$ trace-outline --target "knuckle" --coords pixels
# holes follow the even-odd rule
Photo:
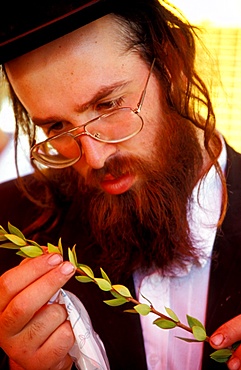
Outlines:
[[[46,327],[46,324],[42,322],[37,321],[33,321],[35,322],[32,322],[27,331],[26,336],[26,343],[28,343],[36,338],[41,333],[39,332],[44,332]]]
[[[1,316],[1,328],[7,330],[9,330],[14,327],[14,326],[19,319],[21,317],[25,314],[26,310],[25,304],[22,300],[15,297],[4,311]]]
[[[1,316],[1,331],[6,331],[13,327],[15,325],[16,319],[12,313],[8,310],[6,310]]]
[[[9,306],[9,308],[11,312],[11,314],[15,319],[16,320],[21,317],[25,315],[28,309],[28,302],[25,300],[20,296],[16,296],[11,302]]]
[[[57,303],[52,304],[48,305],[47,305],[45,309],[46,310],[45,314],[48,319],[48,322],[54,323],[55,324],[51,326],[55,326],[55,328],[59,327],[60,325],[64,323],[68,315],[65,306],[63,306]]]
[[[2,275],[0,279],[0,296],[3,297],[8,297],[11,287],[11,279],[9,278],[10,272],[11,271],[8,271]]]
[[[67,316],[67,312],[65,306],[62,305],[57,303],[53,303],[55,304],[48,305],[47,310],[48,308],[48,315],[50,320],[61,320],[62,322],[66,320]]]
[[[53,353],[54,357],[60,359],[58,360],[62,360],[66,355],[68,351],[68,346],[67,348],[66,344],[58,344],[58,346],[53,349]]]

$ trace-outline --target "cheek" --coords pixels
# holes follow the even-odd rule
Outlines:
[[[157,122],[157,117],[151,117],[147,118],[143,118],[144,120],[144,125],[142,131],[138,134],[132,139],[126,142],[126,146],[128,145],[131,151],[133,151],[133,154],[138,154],[136,155],[145,156],[147,160],[148,159],[154,154],[156,153],[156,144],[157,140],[160,135],[160,122]]]
[[[84,157],[83,155],[80,160],[75,164],[72,167],[84,178],[88,177],[87,176],[88,171],[90,167],[86,164]]]

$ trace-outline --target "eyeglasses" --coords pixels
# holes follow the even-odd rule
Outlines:
[[[155,60],[154,58],[144,87],[142,92],[136,109],[132,109],[129,107],[123,107],[112,110],[110,113],[103,114],[83,124],[60,134],[51,137],[42,142],[35,144],[31,149],[31,159],[35,160],[41,164],[51,168],[60,169],[71,166],[77,162],[82,157],[82,152],[81,143],[79,139],[82,135],[86,135],[97,141],[107,143],[119,143],[128,140],[136,135],[142,130],[144,123],[143,119],[140,115],[140,113],[144,100],[149,80],[154,66]]]

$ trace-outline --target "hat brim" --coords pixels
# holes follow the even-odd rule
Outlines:
[[[8,38],[6,37],[0,40],[0,64],[3,64],[41,46],[77,29],[111,12],[110,4],[111,0],[97,0],[93,1],[90,1],[83,5],[74,8],[67,12],[49,20],[48,21],[19,33]]]

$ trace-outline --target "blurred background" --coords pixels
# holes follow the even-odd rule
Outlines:
[[[189,22],[199,27],[201,32],[198,34],[208,49],[209,55],[205,53],[203,47],[198,50],[199,68],[210,89],[217,120],[217,127],[224,135],[228,143],[241,153],[241,0],[172,0],[171,3],[179,9]],[[16,177],[16,170],[14,164],[14,151],[13,144],[14,122],[12,112],[6,99],[0,111],[0,140],[3,144],[0,147],[0,182],[8,180]],[[28,146],[22,141],[19,156],[21,158],[20,169],[20,174],[23,175],[32,171],[28,158],[28,154],[24,148]]]
[[[197,34],[202,39],[210,54],[210,59],[208,62],[202,48],[200,51],[200,70],[211,90],[211,94],[217,120],[217,127],[224,135],[228,143],[241,153],[241,0],[173,0],[172,2],[192,24],[197,25],[202,32]],[[205,60],[202,60],[203,56]]]

